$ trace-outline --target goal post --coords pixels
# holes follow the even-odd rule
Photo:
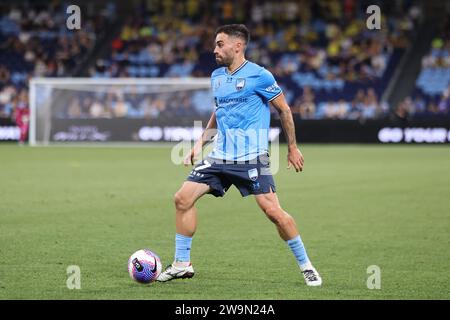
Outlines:
[[[46,145],[54,143],[87,142],[134,142],[194,140],[202,129],[194,127],[194,121],[202,121],[204,127],[214,108],[214,102],[210,88],[210,78],[205,78],[31,78],[30,83],[29,99],[30,103],[30,145]]]

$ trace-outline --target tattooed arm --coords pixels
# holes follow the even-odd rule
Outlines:
[[[288,169],[292,166],[295,168],[296,172],[302,171],[304,163],[304,158],[302,154],[298,148],[296,142],[295,127],[292,115],[290,108],[285,99],[284,94],[282,94],[271,101],[272,104],[278,112],[280,117],[282,126],[288,145]]]

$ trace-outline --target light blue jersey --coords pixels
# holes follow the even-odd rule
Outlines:
[[[263,67],[246,60],[233,73],[229,73],[226,67],[217,68],[211,75],[211,84],[216,108],[215,110],[217,125],[217,138],[215,146],[209,156],[213,158],[234,161],[248,161],[254,159],[259,155],[268,152],[268,139],[270,120],[270,113],[269,102],[283,93],[271,73]]]

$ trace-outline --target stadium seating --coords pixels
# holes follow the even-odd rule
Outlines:
[[[94,47],[97,37],[105,27],[107,20],[111,18],[115,9],[110,5],[102,10],[96,10],[94,14],[90,15],[87,9],[83,15],[83,28],[75,31],[66,28],[66,14],[65,9],[62,5],[52,4],[45,5],[29,3],[15,4],[1,4],[0,30],[0,117],[11,117],[19,93],[28,88],[28,81],[30,77],[57,77],[70,75],[87,58]]]
[[[422,58],[422,69],[415,83],[416,87],[412,95],[413,97],[408,105],[408,111],[410,115],[417,118],[430,117],[443,117],[445,116],[450,117],[450,16],[447,16],[445,23],[443,25],[442,32],[433,39],[429,53]]]
[[[3,5],[0,23],[0,117],[10,117],[19,93],[26,90],[30,76],[60,77],[73,75],[74,70],[90,57],[96,45],[111,47],[97,62],[96,66],[84,71],[92,77],[208,77],[216,65],[212,54],[214,29],[220,24],[233,22],[246,24],[253,34],[247,53],[248,58],[264,66],[273,72],[284,92],[295,116],[310,119],[369,119],[387,117],[391,108],[380,100],[408,44],[408,38],[414,30],[414,19],[410,14],[398,15],[389,5],[390,1],[379,1],[383,8],[382,30],[368,30],[365,24],[366,15],[362,3],[355,1],[305,1],[280,3],[270,0],[262,3],[252,2],[228,1],[222,5],[214,2],[200,2],[194,6],[191,1],[184,3],[153,1],[156,6],[139,8],[133,16],[118,15],[115,22],[120,30],[110,43],[98,43],[98,36],[115,14],[114,6],[109,5],[92,15],[83,17],[85,22],[82,30],[75,32],[68,31],[64,24],[65,13],[61,6]],[[449,46],[448,41],[438,47],[433,47],[429,56],[424,58],[424,67],[416,82],[417,87],[413,95],[424,99],[427,105],[431,102],[442,107],[442,93],[447,92],[450,79]],[[193,97],[191,107],[201,114],[206,112],[197,97]],[[414,1],[405,1],[403,11],[409,13]],[[131,117],[140,117],[144,113],[140,110],[127,115]],[[412,99],[412,104],[420,107],[421,99]],[[305,88],[311,91],[307,96],[305,105]],[[173,108],[166,108],[164,112],[174,112]],[[420,115],[419,109],[410,112]],[[230,15],[230,10],[238,14]],[[145,105],[142,100],[137,105]]]
[[[263,65],[273,72],[284,91],[291,105],[301,97],[305,86],[311,87],[315,94],[314,104],[321,104],[343,100],[349,103],[355,98],[357,92],[361,89],[367,94],[368,89],[374,89],[377,97],[375,113],[364,113],[359,105],[354,113],[344,112],[341,118],[367,117],[371,118],[385,115],[389,108],[382,107],[379,100],[407,44],[407,36],[411,32],[412,24],[407,28],[400,22],[406,18],[387,17],[386,25],[383,32],[367,30],[363,15],[355,15],[355,12],[362,12],[355,1],[350,8],[343,8],[343,3],[332,1],[338,12],[330,15],[328,6],[325,2],[315,6],[313,2],[305,2],[276,6],[274,1],[268,1],[261,9],[258,4],[253,4],[245,21],[253,34],[247,53],[249,58]],[[92,69],[91,75],[95,77],[116,77],[120,76],[143,77],[166,77],[209,76],[215,66],[211,52],[213,43],[204,43],[212,40],[214,27],[226,22],[224,18],[215,20],[208,24],[203,20],[179,13],[168,21],[162,17],[144,11],[137,17],[124,21],[120,34],[111,44],[111,55],[103,58],[101,71]],[[315,10],[315,19],[302,20],[300,24],[288,14],[288,10],[300,11],[304,14]],[[207,17],[219,17],[223,7],[202,3],[202,10]],[[259,10],[264,11],[264,15],[278,17],[273,20],[257,18]],[[320,113],[321,108],[317,108],[317,113],[312,118],[327,118],[326,113]],[[234,10],[240,5],[236,2],[230,2]],[[212,63],[205,63],[206,59]]]

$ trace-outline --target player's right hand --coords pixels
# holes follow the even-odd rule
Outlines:
[[[183,162],[184,166],[193,165],[194,165],[194,150],[191,150],[188,155],[184,158]]]

